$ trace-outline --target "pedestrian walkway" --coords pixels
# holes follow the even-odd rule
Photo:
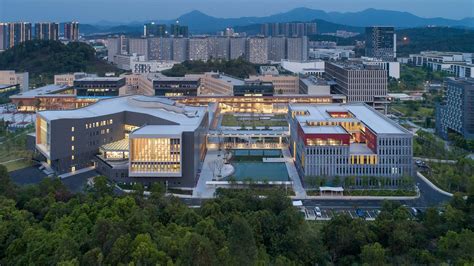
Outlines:
[[[193,198],[213,198],[215,193],[216,188],[213,186],[207,186],[206,183],[208,181],[212,181],[213,177],[213,173],[210,167],[210,163],[215,160],[219,158],[218,156],[219,152],[217,149],[208,149],[199,178],[198,182],[193,192]],[[220,154],[223,154],[222,150]]]
[[[95,170],[95,166],[91,166],[89,167],[83,168],[75,171],[59,175],[58,177],[61,179],[67,178],[73,176],[84,173],[94,170]]]
[[[306,192],[302,185],[300,178],[293,161],[292,158],[291,154],[288,148],[286,148],[282,150],[283,155],[286,160],[285,164],[287,168],[288,174],[290,178],[293,183],[293,189],[295,193],[295,198],[301,199],[305,199],[307,196]]]

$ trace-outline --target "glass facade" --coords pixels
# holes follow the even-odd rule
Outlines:
[[[170,175],[181,176],[181,140],[178,138],[132,138],[130,144],[131,144],[130,151],[130,174],[140,174],[151,175],[156,174],[156,176]]]

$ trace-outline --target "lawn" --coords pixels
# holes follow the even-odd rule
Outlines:
[[[437,163],[429,162],[428,164],[430,168],[423,171],[422,170],[422,174],[430,180],[434,184],[444,190],[453,193],[457,192],[466,193],[474,186],[474,161],[469,159],[461,159],[455,164]]]
[[[222,119],[221,126],[248,127],[254,127],[252,126],[259,127],[277,127],[288,126],[288,123],[285,118],[285,115],[275,115],[269,119],[260,119],[260,121],[258,117],[253,117],[254,120],[240,120],[245,117],[236,116],[233,114],[224,114]]]
[[[3,165],[7,167],[8,172],[10,172],[28,167],[34,165],[34,162],[30,160],[25,159],[21,159],[19,160],[15,160],[10,162],[4,163],[0,163]]]

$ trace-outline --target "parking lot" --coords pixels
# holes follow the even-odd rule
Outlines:
[[[357,218],[361,218],[367,220],[373,220],[377,217],[380,212],[380,208],[335,208],[319,206],[304,206],[301,211],[305,213],[305,220],[319,220],[323,221],[332,219],[335,216],[339,214],[345,214],[349,216],[354,219]],[[413,217],[414,215],[413,211],[409,207],[408,209],[409,214]],[[315,207],[318,207],[320,214],[318,215],[316,214]]]

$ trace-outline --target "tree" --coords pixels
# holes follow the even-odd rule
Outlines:
[[[138,234],[132,243],[132,251],[131,256],[134,262],[135,262],[139,265],[154,265],[159,264],[163,265],[167,263],[168,260],[165,253],[157,250],[156,244],[152,240],[149,234]]]
[[[385,263],[385,258],[386,254],[385,250],[382,246],[381,244],[376,242],[376,243],[366,245],[362,247],[361,257],[361,261],[365,264],[372,265],[384,265]]]
[[[189,233],[185,238],[183,248],[180,253],[179,260],[183,265],[193,265],[200,266],[215,265],[217,264],[215,252],[208,238],[195,233]]]
[[[108,182],[107,177],[103,176],[95,176],[94,179],[93,190],[96,196],[99,197],[103,197],[109,195],[111,195],[113,191],[113,187],[108,184]]]
[[[238,216],[234,216],[232,220],[232,224],[230,226],[228,236],[229,245],[229,249],[232,260],[235,265],[253,265],[256,260],[257,256],[257,249],[254,238],[253,233],[249,225],[246,220]]]

